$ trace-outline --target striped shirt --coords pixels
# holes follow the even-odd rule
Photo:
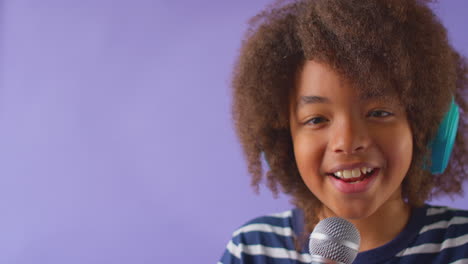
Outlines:
[[[353,263],[356,264],[383,263],[387,264],[394,263],[453,263],[457,264],[468,263],[468,211],[459,210],[443,207],[425,205],[424,207],[413,209],[409,222],[402,232],[390,242],[380,247],[359,253]],[[298,209],[294,209],[278,214],[257,218],[247,223],[234,232],[221,259],[217,264],[271,264],[310,263],[311,259],[307,247],[308,242],[300,252],[295,249],[294,237],[302,233],[304,224],[304,219],[302,211]]]

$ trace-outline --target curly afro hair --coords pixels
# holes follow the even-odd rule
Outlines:
[[[467,104],[468,68],[466,59],[458,54],[448,42],[446,30],[427,5],[427,1],[409,0],[300,0],[296,1],[278,1],[251,19],[233,74],[233,119],[252,177],[252,185],[257,188],[264,178],[274,194],[282,192],[291,196],[293,204],[304,211],[306,219],[306,232],[310,232],[317,222],[316,211],[322,205],[302,181],[295,161],[289,125],[289,98],[294,90],[296,76],[306,60],[314,60],[328,64],[346,79],[368,93],[378,93],[388,89],[394,89],[405,107],[412,132],[414,149],[410,169],[402,184],[402,196],[411,206],[420,206],[428,199],[435,195],[446,194],[461,194],[463,181],[468,175],[466,168],[468,161],[467,151],[468,133]],[[434,175],[423,169],[423,164],[430,152],[428,146],[453,98],[460,107],[460,122],[449,166],[443,174]],[[269,168],[265,173],[262,165],[263,158],[267,161]]]

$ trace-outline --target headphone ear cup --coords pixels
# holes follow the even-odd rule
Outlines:
[[[430,170],[432,174],[439,174],[443,173],[448,165],[448,163],[455,141],[457,131],[458,127],[459,117],[459,108],[452,97],[451,105],[449,110],[444,117],[441,124],[435,137],[429,146],[431,150],[431,166]]]

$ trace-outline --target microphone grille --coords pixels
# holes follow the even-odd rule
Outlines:
[[[336,217],[331,217],[323,220],[318,223],[311,234],[309,242],[309,250],[311,255],[319,256],[334,261],[341,262],[347,264],[353,262],[357,255],[360,242],[360,236],[358,231],[353,224],[344,219]]]

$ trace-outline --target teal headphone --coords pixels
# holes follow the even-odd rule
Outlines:
[[[441,124],[435,137],[431,142],[429,146],[432,150],[431,157],[431,163],[430,172],[433,174],[439,174],[443,173],[447,166],[455,141],[458,126],[459,116],[459,108],[452,97],[451,105],[449,110],[444,117]]]

